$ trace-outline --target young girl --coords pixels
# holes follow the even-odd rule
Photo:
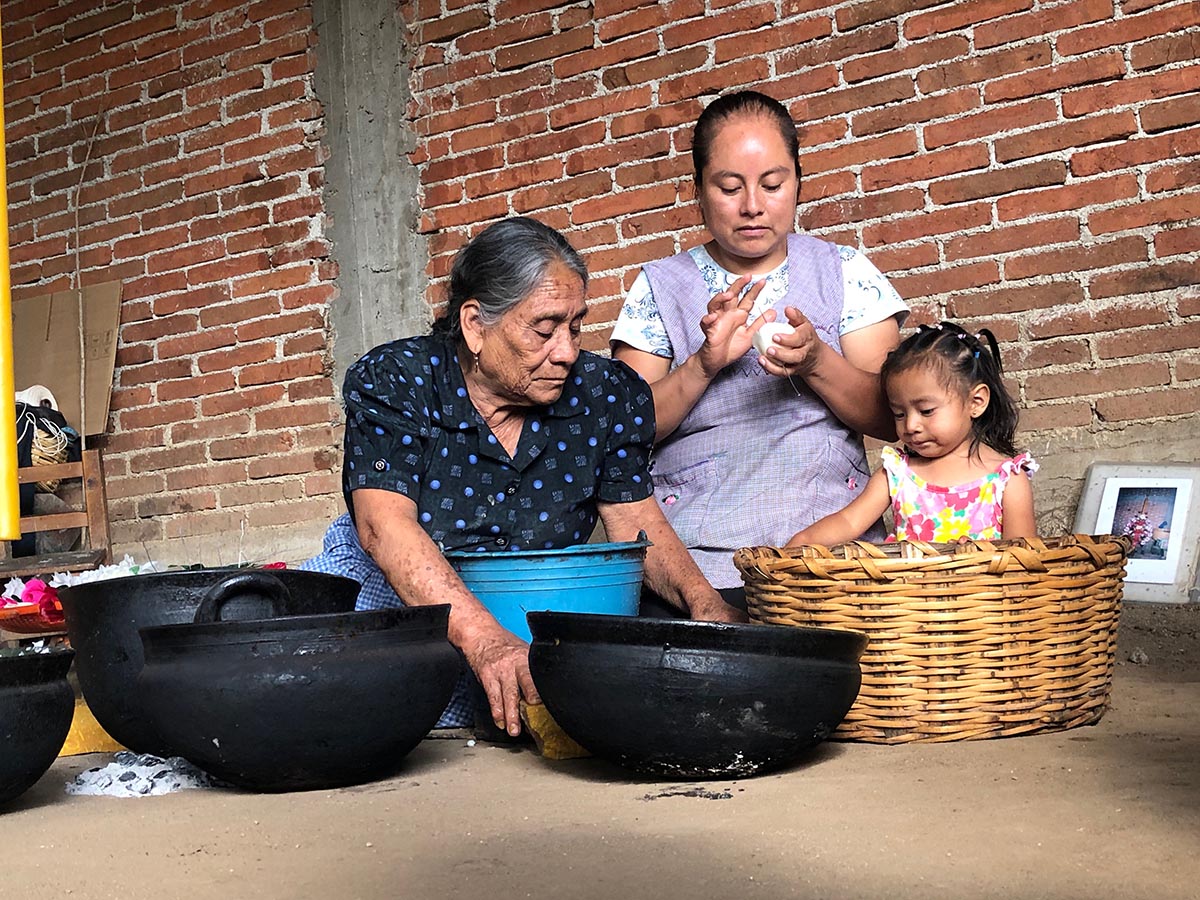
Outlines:
[[[985,329],[974,336],[952,322],[922,327],[888,355],[880,375],[904,450],[887,447],[882,451],[883,467],[872,476],[862,494],[840,511],[827,516],[794,535],[787,545],[820,544],[828,546],[858,538],[892,505],[896,540],[954,542],[964,538],[985,540],[1034,536],[1036,532],[1030,476],[1039,467],[1027,452],[1018,453],[1013,444],[1018,415],[1016,407],[1003,385],[998,347],[993,334]]]

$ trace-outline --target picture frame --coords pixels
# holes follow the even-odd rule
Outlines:
[[[1168,603],[1185,603],[1192,599],[1198,575],[1197,561],[1200,556],[1200,466],[1180,463],[1141,464],[1095,463],[1088,467],[1085,485],[1074,523],[1075,533],[1127,535],[1134,543],[1128,562],[1123,596],[1126,600]]]

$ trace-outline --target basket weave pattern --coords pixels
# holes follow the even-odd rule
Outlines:
[[[1061,538],[934,545],[916,541],[877,545],[859,541],[831,548],[812,546],[796,548],[752,547],[737,551],[734,561],[744,580],[752,622],[851,629],[867,633],[870,642],[862,658],[862,685],[857,701],[832,737],[880,743],[977,739],[1061,730],[1098,721],[1108,707],[1123,579],[1130,543],[1125,537],[1072,535]]]

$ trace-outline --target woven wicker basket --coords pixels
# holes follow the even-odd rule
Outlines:
[[[745,582],[750,619],[762,623],[854,629],[867,633],[870,641],[862,659],[862,685],[858,699],[833,737],[879,743],[979,739],[1060,730],[1098,721],[1108,706],[1125,562],[1131,545],[1125,537],[1074,535],[1061,538],[934,545],[918,542],[875,544],[857,542],[834,547],[742,548],[734,560]]]

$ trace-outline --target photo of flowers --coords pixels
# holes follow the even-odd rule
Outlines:
[[[1094,464],[1089,467],[1087,481],[1076,518],[1075,531],[1093,534],[1113,534],[1128,537],[1132,545],[1126,573],[1126,599],[1154,600],[1162,602],[1186,602],[1196,568],[1200,537],[1200,467],[1165,462],[1159,465],[1139,464]]]

